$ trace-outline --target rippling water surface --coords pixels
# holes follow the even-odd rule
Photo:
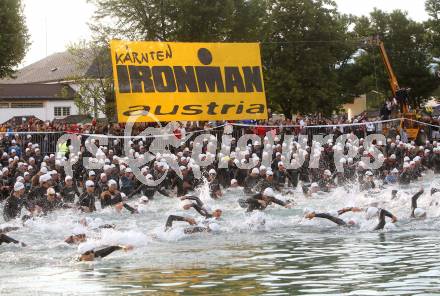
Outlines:
[[[300,193],[293,194],[298,206],[292,209],[274,207],[251,216],[245,215],[237,203],[238,192],[229,192],[222,201],[205,200],[210,207],[225,209],[220,233],[209,234],[183,235],[182,226],[177,225],[171,232],[164,233],[162,228],[168,214],[196,214],[183,211],[181,201],[158,196],[141,215],[119,214],[109,209],[90,216],[117,225],[116,229],[97,231],[90,228],[85,230],[90,239],[88,243],[97,246],[116,244],[131,244],[136,248],[130,252],[116,252],[105,258],[92,263],[77,263],[78,247],[64,244],[63,239],[78,228],[78,214],[71,211],[58,212],[28,223],[21,229],[9,235],[30,245],[24,248],[10,245],[0,245],[0,295],[72,295],[76,294],[111,295],[176,295],[216,295],[223,294],[246,295],[407,295],[440,293],[439,208],[433,204],[440,196],[431,197],[426,192],[420,199],[419,206],[428,210],[428,220],[414,221],[409,219],[411,195],[422,183],[402,190],[397,200],[390,200],[390,188],[377,195],[369,196],[340,189],[329,195],[320,195],[305,200]],[[355,219],[359,226],[354,228],[340,228],[326,221],[309,221],[302,218],[302,211],[305,206],[321,211],[332,211],[348,205],[364,206],[376,201],[398,216],[400,221],[393,225],[388,223],[383,231],[371,231],[377,221],[366,221],[362,214],[347,214],[343,219]],[[424,183],[427,192],[435,180],[430,176]],[[263,219],[267,223],[263,226],[257,226]]]

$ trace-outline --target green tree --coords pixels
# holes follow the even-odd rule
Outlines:
[[[274,0],[269,3],[270,10],[268,14],[269,34],[265,44],[263,45],[267,95],[272,107],[281,111],[289,118],[296,112],[304,113],[321,112],[329,114],[355,95],[345,88],[340,79],[346,75],[344,71],[348,65],[355,48],[351,40],[351,36],[348,31],[352,18],[338,13],[334,2],[323,0],[314,1],[310,0],[300,1]]]
[[[94,18],[95,22],[92,28],[96,31],[114,37],[141,40],[184,41],[225,41],[258,40],[260,24],[265,14],[264,0],[87,0],[94,3],[97,8]]]
[[[440,0],[427,0],[425,3],[426,10],[430,18],[425,24],[427,29],[429,43],[433,52],[436,57],[440,57]]]
[[[0,5],[0,78],[11,76],[14,72],[14,68],[20,64],[24,57],[29,44],[29,40],[28,33],[24,18],[21,0],[1,0]]]
[[[376,9],[367,17],[362,17],[358,18],[354,29],[355,33],[360,40],[364,37],[371,36],[378,36],[383,41],[392,66],[401,87],[407,87],[411,88],[410,96],[413,100],[413,105],[417,105],[427,99],[437,87],[437,80],[432,70],[432,58],[430,52],[430,47],[426,37],[426,31],[423,24],[410,19],[407,14],[399,10],[388,13]],[[385,66],[380,55],[379,47],[365,45],[361,51],[354,58],[355,62],[353,72],[358,89],[365,93],[368,93],[374,90],[379,95],[385,97],[391,97],[392,94]]]

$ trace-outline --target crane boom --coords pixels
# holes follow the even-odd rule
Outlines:
[[[397,98],[402,95],[401,91],[407,91],[405,90],[401,90],[397,80],[397,78],[392,67],[386,50],[383,41],[381,41],[379,36],[374,36],[363,40],[371,46],[375,46],[379,47],[383,63],[384,63],[388,76],[391,89],[394,97]],[[410,121],[416,119],[417,115],[415,112],[409,112],[409,106],[407,100],[400,98],[401,108],[401,113],[405,119],[409,119],[406,123],[403,119],[401,122],[401,128],[405,130],[408,134],[408,138],[412,139],[416,139],[420,129],[414,121]]]
[[[393,95],[396,96],[396,93],[398,89],[400,89],[396,76],[390,62],[383,42],[381,41],[380,40],[379,45],[379,46],[384,65],[385,65],[389,77],[389,81]]]

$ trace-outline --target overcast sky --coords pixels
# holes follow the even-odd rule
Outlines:
[[[88,24],[95,8],[91,5],[86,3],[86,0],[23,0],[25,7],[25,14],[31,38],[32,44],[23,63],[25,66],[56,52],[64,51],[69,44],[78,40],[90,38],[91,34],[88,28]],[[395,9],[401,9],[407,11],[414,20],[421,21],[428,18],[424,10],[424,0],[336,0],[341,12],[358,15],[367,14],[375,7],[379,8],[386,11],[391,11]]]

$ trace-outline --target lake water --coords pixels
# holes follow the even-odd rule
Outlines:
[[[236,202],[240,192],[228,192],[222,201],[213,201],[206,197],[206,189],[202,190],[202,197],[211,208],[223,208],[224,214],[219,233],[184,235],[182,229],[184,225],[177,223],[172,231],[164,233],[163,227],[168,214],[182,214],[196,216],[195,211],[183,211],[181,201],[160,197],[153,201],[144,212],[138,215],[119,214],[109,209],[88,216],[99,220],[92,223],[114,223],[117,228],[97,231],[90,228],[84,230],[89,238],[87,243],[97,247],[115,244],[131,244],[136,248],[129,252],[116,252],[105,258],[91,263],[77,262],[78,247],[63,243],[63,239],[78,229],[78,219],[87,215],[66,210],[29,222],[23,228],[9,235],[29,244],[28,248],[9,245],[0,245],[0,295],[177,295],[218,295],[223,294],[246,295],[423,295],[440,294],[440,264],[439,207],[434,204],[440,195],[429,196],[429,187],[436,183],[434,177],[429,175],[424,182],[402,190],[397,199],[391,200],[391,187],[373,196],[338,189],[333,193],[306,199],[298,191],[292,195],[297,204],[292,210],[274,206],[261,213],[246,215]],[[308,207],[325,212],[352,205],[365,206],[375,202],[394,213],[400,220],[395,224],[388,223],[383,231],[372,231],[378,220],[366,220],[363,213],[347,213],[341,218],[357,220],[358,227],[350,228],[339,227],[327,221],[303,219],[303,208]],[[428,210],[428,219],[420,221],[410,220],[410,197],[421,185],[425,186],[426,192],[420,199],[419,206]],[[290,194],[279,198],[293,198]],[[264,219],[265,225],[259,225]]]

